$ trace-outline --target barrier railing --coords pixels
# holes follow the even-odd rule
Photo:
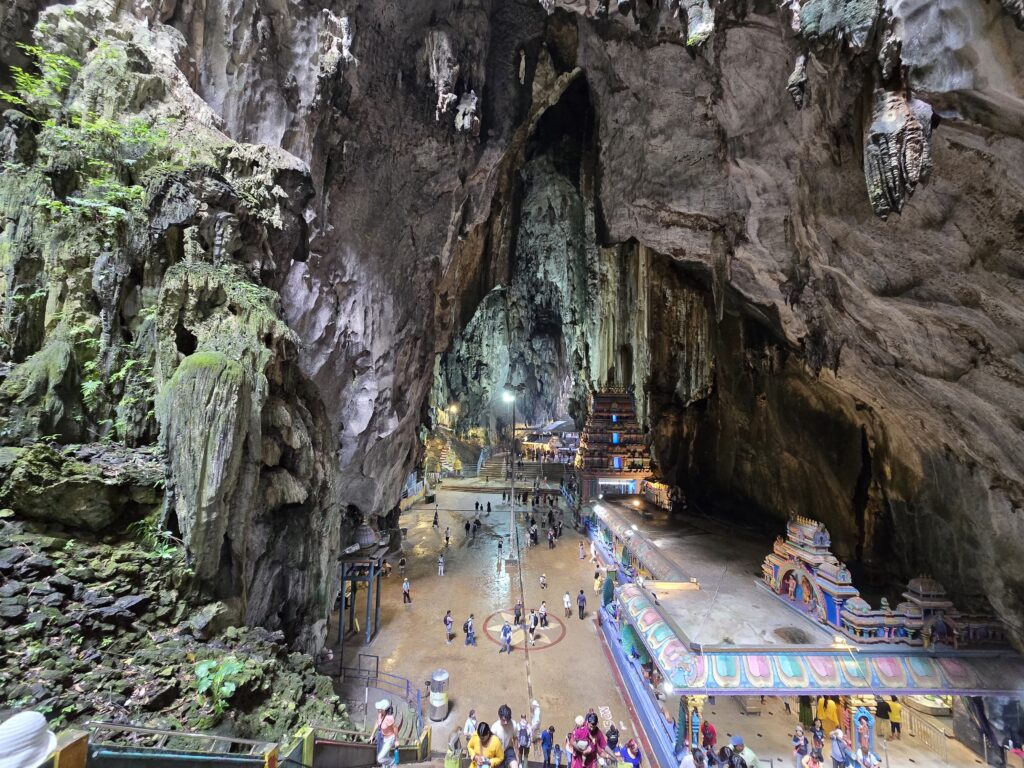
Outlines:
[[[402,698],[413,710],[416,717],[415,730],[418,733],[422,731],[424,726],[421,691],[405,678],[375,669],[342,667],[340,671],[342,679],[349,681],[357,681],[368,687],[386,691]]]
[[[948,762],[948,738],[945,731],[923,718],[908,706],[902,706],[902,721],[903,727],[909,737],[916,739],[918,743],[926,747],[940,757],[943,762]]]

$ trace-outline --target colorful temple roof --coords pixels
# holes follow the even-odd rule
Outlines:
[[[655,580],[666,582],[690,582],[689,578],[677,564],[662,553],[661,550],[630,524],[628,520],[605,504],[595,504],[593,508],[597,519],[612,532],[643,565]]]
[[[694,652],[674,630],[644,590],[634,584],[627,584],[617,591],[620,619],[633,626],[658,668],[676,692],[692,691],[725,694],[837,694],[861,691],[884,694],[1020,695],[1024,689],[1024,659],[1012,652],[926,654],[919,652],[901,653],[866,653],[850,647],[833,650],[781,651]]]

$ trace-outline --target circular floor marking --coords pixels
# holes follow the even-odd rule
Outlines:
[[[511,608],[498,611],[487,617],[484,623],[484,632],[487,637],[500,648],[502,644],[500,635],[503,624],[506,620],[512,627],[512,646],[516,649],[523,649],[527,641],[527,633],[525,624],[517,627],[513,624],[514,610]],[[529,646],[531,651],[538,651],[552,647],[564,639],[566,631],[563,621],[549,611],[548,616],[549,626],[539,628],[534,645]],[[530,615],[526,614],[524,621]]]

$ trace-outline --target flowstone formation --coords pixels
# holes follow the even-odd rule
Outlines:
[[[786,516],[792,512],[822,518],[834,533],[837,550],[880,584],[925,570],[958,589],[958,601],[989,600],[1015,633],[1024,598],[1024,583],[1013,568],[1024,500],[1024,445],[1019,434],[1021,310],[1019,276],[1024,255],[1021,112],[1023,47],[1012,7],[950,0],[940,2],[614,3],[545,2],[548,15],[532,89],[549,80],[545,62],[557,72],[580,71],[590,108],[574,112],[594,136],[578,165],[596,180],[592,190],[581,188],[584,209],[594,208],[594,225],[582,225],[584,248],[625,253],[626,276],[635,271],[650,286],[671,260],[685,289],[661,301],[631,299],[631,282],[617,278],[625,300],[581,315],[617,331],[577,330],[573,309],[553,318],[566,340],[569,380],[547,391],[540,412],[554,410],[562,391],[584,391],[613,379],[635,388],[659,472],[697,499],[731,514]],[[483,328],[488,350],[517,347],[514,325],[493,320],[538,293],[517,274],[550,255],[530,220],[530,184],[512,183],[479,230],[490,271],[476,274],[494,289],[471,320],[460,314],[460,333],[439,366],[436,392],[452,400],[462,386],[475,413],[484,394],[507,384],[549,378],[551,355],[533,356],[519,373],[499,355],[472,353]],[[593,301],[603,271],[589,254],[574,269],[594,283],[584,292]],[[660,349],[649,318],[642,333],[626,332],[646,313],[677,337]],[[670,348],[683,360],[678,387],[667,386],[662,361]]]
[[[298,365],[298,339],[282,319],[277,287],[293,260],[306,257],[305,207],[313,192],[305,164],[279,149],[236,143],[215,128],[220,121],[189,87],[176,63],[185,43],[175,31],[119,12],[102,2],[41,10],[21,69],[13,69],[0,138],[0,198],[3,307],[0,317],[0,501],[6,521],[1,534],[3,589],[0,618],[20,632],[4,632],[3,700],[22,706],[63,708],[66,721],[104,710],[70,700],[87,687],[112,700],[118,717],[151,718],[157,709],[199,726],[204,718],[183,712],[192,692],[162,696],[160,706],[133,705],[130,675],[83,679],[88,666],[117,666],[106,654],[140,651],[139,679],[154,672],[141,662],[156,630],[167,635],[148,663],[171,670],[164,677],[183,678],[191,649],[176,642],[178,620],[205,605],[219,617],[218,630],[248,625],[266,628],[260,637],[232,629],[218,649],[263,654],[274,664],[306,675],[311,661],[286,656],[284,644],[309,652],[321,648],[335,591],[335,559],[343,529],[333,490],[333,447],[322,400]],[[90,603],[94,573],[65,578],[58,559],[82,572],[78,549],[99,561],[110,546],[136,547],[126,558],[142,567],[104,568],[98,582],[112,599]],[[233,716],[235,729],[253,734],[277,726],[265,719],[273,697],[292,696],[267,670],[267,681],[253,683],[252,721]],[[36,687],[18,685],[39,664],[55,673]],[[179,570],[172,594],[163,582],[166,554]],[[67,556],[47,553],[56,537],[71,543]],[[69,647],[63,639],[73,622],[83,635]],[[129,605],[120,604],[127,588],[143,595]],[[24,564],[49,558],[46,568],[24,571]],[[161,611],[145,614],[160,590]],[[24,654],[25,642],[45,650]]]

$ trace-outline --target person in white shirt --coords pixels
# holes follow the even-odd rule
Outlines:
[[[517,758],[515,746],[516,726],[512,718],[512,712],[508,705],[503,704],[499,709],[499,719],[492,726],[491,731],[501,742],[505,757],[502,766],[506,768],[519,768],[519,763]]]
[[[467,742],[476,733],[477,727],[477,721],[475,717],[475,710],[471,709],[465,722],[463,730],[463,734]]]

